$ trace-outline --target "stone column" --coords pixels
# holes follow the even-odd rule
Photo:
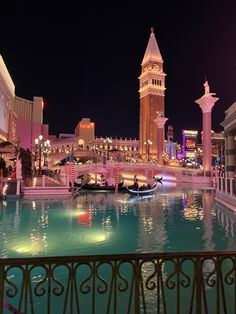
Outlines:
[[[227,149],[226,153],[227,157],[226,170],[225,168],[226,176],[226,177],[231,178],[235,178],[235,147],[234,134],[229,134],[227,137]]]
[[[225,168],[228,163],[228,158],[227,154],[228,148],[228,136],[229,135],[225,134],[225,145],[224,158],[224,162]],[[221,164],[222,166],[222,161]]]
[[[157,123],[157,145],[158,149],[157,154],[157,160],[159,164],[163,164],[164,144],[164,139],[165,141],[164,133],[164,129],[165,123],[169,119],[163,116],[158,112],[157,113],[157,118],[153,121]]]
[[[16,185],[17,183],[16,194],[18,196],[20,196],[21,192],[21,187],[22,171],[22,167],[21,158],[20,160],[19,155],[17,155],[16,164],[16,181],[17,179]]]
[[[195,101],[198,105],[199,104],[203,114],[203,136],[202,140],[203,154],[203,170],[206,171],[211,171],[212,167],[212,152],[211,131],[211,115],[212,109],[215,103],[219,98],[212,96],[216,94],[214,93],[210,93],[208,82],[206,81],[204,84],[205,90],[205,94],[199,99]]]

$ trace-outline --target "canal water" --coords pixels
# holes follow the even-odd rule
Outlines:
[[[52,256],[67,256],[154,252],[214,251],[223,250],[236,250],[235,230],[236,220],[233,213],[214,202],[214,191],[210,189],[204,189],[171,185],[166,184],[159,187],[157,192],[152,196],[142,197],[133,197],[125,193],[97,192],[86,193],[82,192],[75,198],[36,198],[13,200],[3,200],[0,204],[0,254],[1,258]]]

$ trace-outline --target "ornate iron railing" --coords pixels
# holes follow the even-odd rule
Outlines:
[[[0,313],[57,313],[87,313],[118,313],[168,313],[172,314],[177,313],[181,314],[188,313],[236,313],[236,252],[201,252],[197,253],[174,253],[119,255],[95,256],[25,258],[19,259],[0,259]]]

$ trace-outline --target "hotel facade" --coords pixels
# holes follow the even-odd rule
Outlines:
[[[34,141],[39,135],[43,135],[46,140],[48,137],[48,125],[43,124],[43,101],[42,97],[34,97],[32,101],[15,96],[15,86],[1,55],[0,56],[0,141],[8,141],[25,149],[32,149],[34,145]]]

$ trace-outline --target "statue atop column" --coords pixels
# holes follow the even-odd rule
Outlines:
[[[212,109],[215,103],[219,98],[215,97],[212,97],[216,94],[210,92],[208,81],[206,80],[204,84],[205,92],[203,96],[195,101],[200,107],[202,111],[203,121],[202,123],[203,129],[202,145],[203,151],[203,170],[206,171],[211,171],[212,167],[212,145],[211,141],[212,121],[211,122]]]
[[[205,94],[209,94],[210,93],[210,89],[209,86],[208,81],[205,81],[204,85],[205,89]]]

